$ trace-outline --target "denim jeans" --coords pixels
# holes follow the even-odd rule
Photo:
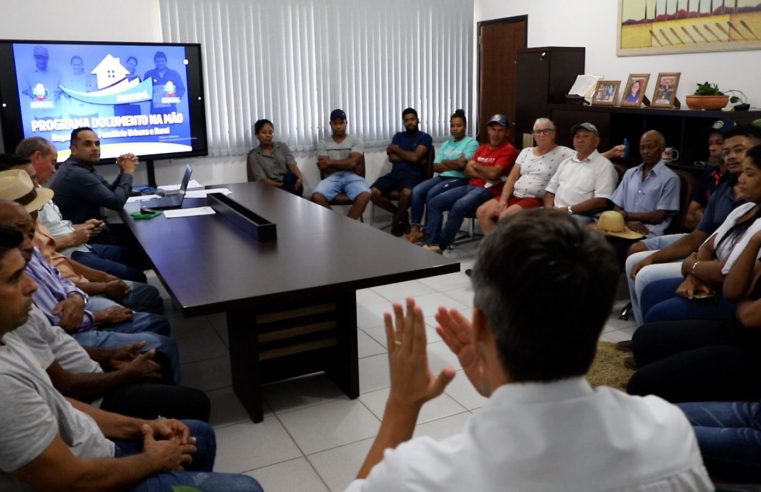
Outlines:
[[[451,245],[466,215],[475,212],[479,206],[494,197],[489,190],[479,186],[467,185],[446,191],[436,196],[428,202],[428,209],[425,227],[425,245],[437,244],[443,251]],[[449,211],[445,226],[442,228],[443,215],[444,211]]]
[[[92,244],[89,252],[76,251],[72,253],[71,258],[78,262],[94,269],[106,272],[119,278],[125,280],[129,280],[137,282],[146,282],[146,276],[142,271],[127,264],[129,254],[121,247],[114,245]]]
[[[735,314],[736,304],[726,300],[720,293],[712,299],[698,301],[680,297],[675,294],[676,289],[684,279],[680,278],[661,279],[651,283],[643,290],[640,300],[643,317],[645,323],[674,320],[728,320]]]
[[[683,403],[678,405],[693,426],[704,462],[710,474],[720,480],[755,482],[761,481],[761,402],[699,402],[697,403]]]
[[[634,279],[631,278],[631,272],[634,266],[642,260],[656,252],[656,248],[650,248],[649,250],[635,253],[627,257],[625,264],[625,273],[635,322],[637,326],[643,325],[644,319],[643,312],[640,305],[643,290],[651,283],[666,278],[681,278],[681,262],[674,262],[649,265],[640,270]],[[649,247],[651,244],[660,246],[661,248],[665,247],[679,239],[684,235],[678,234],[656,237],[644,241]]]
[[[197,421],[189,420],[183,422],[189,427],[191,435],[196,438],[197,451],[193,456],[192,463],[183,471],[175,471],[158,473],[147,478],[131,489],[134,492],[152,492],[171,491],[173,486],[184,486],[195,487],[206,492],[259,492],[263,490],[256,480],[251,477],[244,475],[212,472],[216,453],[216,439],[213,429],[207,424]],[[142,452],[143,444],[141,439],[130,441],[115,441],[115,457],[119,458],[136,454]]]
[[[104,330],[125,333],[152,332],[161,335],[170,336],[171,332],[171,326],[166,316],[142,312],[135,312],[131,320],[102,327]],[[86,309],[90,311],[97,311],[109,308],[109,307],[121,305],[107,298],[100,296],[91,296],[86,305]],[[141,293],[145,290],[141,288]]]
[[[125,345],[146,342],[144,351],[155,349],[168,357],[171,362],[173,376],[175,384],[180,384],[180,367],[178,347],[175,341],[171,338],[153,333],[148,332],[136,333],[122,333],[93,329],[93,330],[75,333],[70,334],[81,346],[85,347],[109,349],[115,349]]]
[[[412,191],[410,213],[410,225],[421,225],[422,221],[425,204],[434,197],[447,190],[466,185],[469,182],[464,178],[451,178],[436,176],[420,183],[414,187]]]

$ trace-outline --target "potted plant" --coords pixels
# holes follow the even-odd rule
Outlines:
[[[720,110],[725,107],[730,100],[730,96],[726,95],[719,89],[717,84],[713,84],[706,82],[697,84],[697,89],[694,94],[686,96],[686,102],[689,108],[701,110]],[[732,96],[732,103],[741,100],[736,96]]]

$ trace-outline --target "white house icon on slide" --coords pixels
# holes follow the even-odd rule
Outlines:
[[[110,86],[124,79],[130,72],[120,64],[120,59],[109,54],[90,72],[96,75],[98,89],[102,89]]]

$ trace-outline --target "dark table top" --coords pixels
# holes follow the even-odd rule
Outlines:
[[[162,215],[150,220],[134,221],[125,213],[125,220],[150,257],[163,284],[185,315],[198,315],[251,306],[253,301],[264,302],[291,298],[295,301],[301,301],[314,295],[342,292],[459,271],[459,262],[425,250],[366,224],[346,218],[341,210],[331,211],[309,201],[259,183],[240,183],[225,186],[233,192],[229,197],[266,219],[277,224],[277,241],[263,243],[216,215],[168,219]],[[182,208],[206,205],[206,200],[187,199]]]

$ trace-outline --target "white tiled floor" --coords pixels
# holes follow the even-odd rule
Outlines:
[[[390,309],[390,303],[411,295],[416,298],[424,310],[429,331],[429,359],[434,372],[447,365],[456,365],[456,359],[434,332],[433,314],[439,305],[460,308],[467,313],[472,305],[472,293],[469,280],[463,272],[365,290],[357,293],[359,364],[361,397],[350,401],[325,375],[320,375],[268,385],[264,390],[266,404],[264,421],[258,425],[251,422],[232,391],[224,315],[184,319],[175,312],[171,313],[174,335],[180,345],[184,384],[206,390],[212,402],[212,422],[218,438],[217,470],[246,473],[256,477],[268,492],[325,491],[342,490],[353,479],[379,427],[389,383],[382,313]],[[440,398],[424,407],[415,434],[442,438],[461,430],[468,416],[482,405],[484,400],[470,385],[461,370]],[[633,322],[620,321],[613,314],[602,336],[603,340],[616,341],[630,338],[634,328]],[[459,246],[445,255],[461,260],[462,271],[472,266],[477,243],[473,242]],[[627,303],[620,294],[614,313]]]

